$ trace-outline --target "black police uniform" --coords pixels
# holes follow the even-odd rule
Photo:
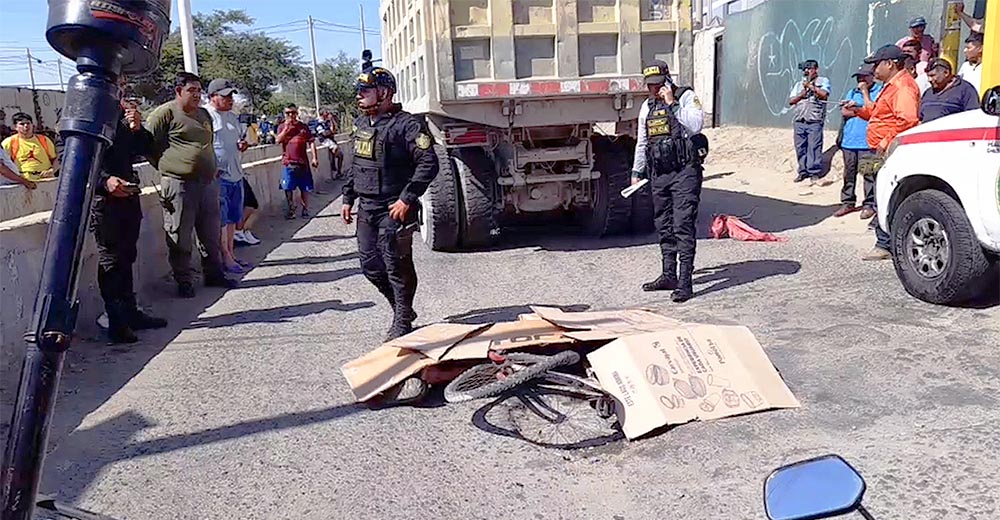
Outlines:
[[[114,141],[104,153],[92,207],[91,229],[95,235],[98,253],[98,283],[109,320],[109,336],[113,342],[133,342],[137,340],[132,331],[142,329],[163,327],[167,324],[164,320],[146,315],[138,309],[133,283],[132,266],[137,257],[137,246],[142,216],[140,201],[138,192],[127,197],[114,197],[107,192],[106,181],[113,176],[137,185],[141,182],[133,166],[137,158],[151,154],[154,139],[150,132],[144,128],[132,132],[119,112],[119,120]]]
[[[689,299],[693,294],[692,281],[696,244],[696,223],[703,179],[702,161],[707,153],[707,141],[702,134],[691,134],[678,119],[676,114],[682,97],[690,88],[668,84],[675,94],[675,104],[669,105],[658,96],[647,100],[649,110],[646,122],[647,141],[645,150],[646,170],[649,174],[654,208],[654,221],[658,232],[662,258],[662,274],[656,280],[643,285],[643,289],[649,291],[675,289],[672,299],[679,302]]]
[[[418,118],[402,110],[401,104],[394,104],[389,111],[372,119],[364,114],[355,119],[354,139],[354,159],[343,190],[343,204],[351,205],[358,200],[357,234],[361,267],[364,275],[386,298],[394,310],[394,321],[389,333],[390,339],[408,333],[416,316],[413,310],[413,302],[417,286],[417,277],[412,256],[412,238],[418,224],[419,200],[439,171],[438,160],[429,135]],[[389,206],[399,199],[410,205],[404,222],[395,221],[389,217]]]

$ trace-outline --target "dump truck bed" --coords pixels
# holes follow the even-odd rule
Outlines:
[[[612,108],[610,99],[619,93],[643,93],[642,63],[661,58],[677,70],[677,31],[690,28],[690,16],[682,19],[675,0],[383,0],[381,7],[384,63],[397,74],[400,84],[399,96],[407,109],[417,113],[437,113],[490,124],[508,121],[497,109],[478,116],[474,105],[486,103],[499,106],[503,100],[522,99],[527,102],[519,116],[533,115],[554,125],[595,119],[593,111],[618,118],[624,107]],[[603,98],[600,103],[578,103],[589,98]],[[630,101],[628,112],[637,112]],[[546,104],[532,103],[544,99]]]

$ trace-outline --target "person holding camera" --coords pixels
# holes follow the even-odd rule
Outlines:
[[[803,80],[792,87],[788,104],[793,108],[794,143],[798,162],[798,174],[793,182],[800,182],[809,179],[811,184],[815,184],[822,174],[823,146],[823,130],[828,99],[830,92],[830,80],[818,75],[818,62],[814,60],[806,60],[798,65],[803,74]]]
[[[135,102],[122,98],[116,133],[111,146],[104,152],[92,207],[91,229],[95,235],[98,253],[98,283],[108,318],[108,338],[111,343],[133,343],[139,340],[134,331],[139,330],[166,327],[167,321],[146,314],[138,308],[133,284],[132,267],[137,257],[137,245],[142,217],[140,198],[140,179],[133,165],[141,157],[151,154],[153,138],[151,133],[142,126],[141,116]],[[119,86],[124,92],[124,79]]]

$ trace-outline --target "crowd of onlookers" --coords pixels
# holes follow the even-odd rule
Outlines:
[[[909,20],[909,33],[893,44],[887,44],[865,59],[853,76],[858,85],[848,90],[839,102],[842,123],[837,143],[843,155],[844,173],[839,207],[833,216],[842,217],[858,211],[862,220],[868,220],[876,235],[876,245],[864,260],[883,260],[891,258],[888,234],[877,226],[874,178],[874,171],[897,135],[915,126],[949,115],[980,108],[980,99],[986,88],[981,82],[984,35],[984,23],[964,13],[964,4],[953,4],[970,31],[963,49],[964,61],[959,67],[947,58],[939,56],[939,45],[926,31],[927,22],[922,16]],[[823,131],[831,95],[830,80],[820,75],[816,60],[806,60],[800,64],[804,79],[793,86],[788,103],[793,113],[794,141],[799,171],[794,181],[827,186],[834,182],[826,178],[823,166]],[[860,175],[865,181],[860,207],[857,202],[856,183]]]

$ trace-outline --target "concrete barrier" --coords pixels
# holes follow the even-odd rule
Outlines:
[[[30,324],[35,296],[39,285],[46,234],[57,182],[45,182],[35,192],[46,189],[30,202],[39,205],[46,200],[50,201],[44,210],[0,222],[0,369],[0,393],[5,401],[13,396],[25,347],[23,337]],[[144,187],[141,196],[143,216],[138,247],[140,261],[135,264],[135,286],[140,302],[164,297],[148,293],[156,281],[170,276],[163,228],[162,211],[154,184],[159,182],[159,175],[146,163],[139,168]],[[259,202],[263,219],[268,215],[279,215],[285,206],[285,196],[278,188],[282,170],[280,147],[271,146],[249,151],[244,157],[254,159],[244,163],[245,172]],[[93,234],[88,232],[83,252],[79,290],[80,310],[77,329],[90,327],[104,310],[96,280],[97,258]],[[318,182],[329,177],[331,164],[326,149],[320,149],[320,168],[313,174]],[[349,165],[352,156],[349,142],[340,146],[345,152],[345,168]],[[3,190],[25,190],[21,187],[13,186]],[[338,141],[346,141],[346,136],[338,136]],[[193,266],[199,266],[197,259],[193,259]]]

